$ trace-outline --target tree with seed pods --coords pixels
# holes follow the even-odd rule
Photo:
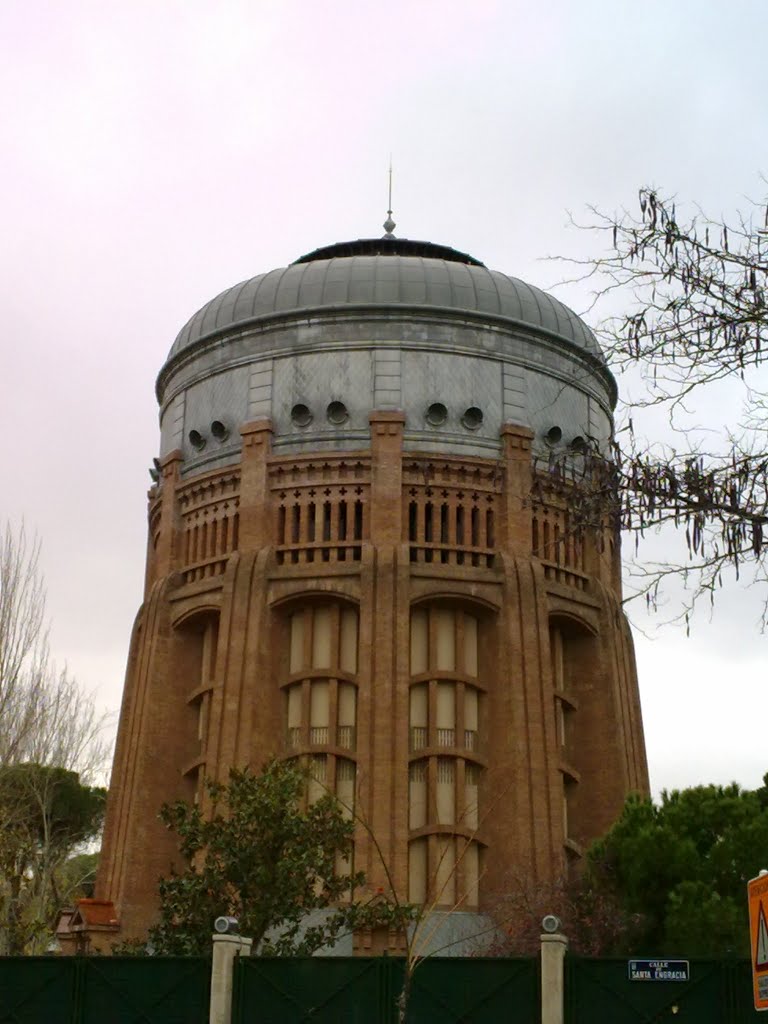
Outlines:
[[[561,481],[577,527],[633,531],[638,537],[670,523],[684,539],[683,556],[654,563],[639,560],[633,571],[634,590],[654,603],[662,583],[672,577],[684,579],[687,591],[682,614],[686,617],[702,595],[712,599],[728,574],[737,577],[746,566],[752,579],[766,583],[766,537],[768,533],[768,400],[763,365],[768,327],[767,295],[768,243],[766,209],[757,206],[731,223],[710,219],[700,211],[685,217],[679,215],[675,201],[653,188],[641,188],[636,210],[610,214],[591,207],[589,223],[577,225],[606,239],[602,255],[566,261],[576,269],[569,282],[590,285],[594,312],[606,311],[596,329],[611,366],[620,372],[641,371],[643,385],[639,396],[629,402],[615,440],[609,447],[592,442],[580,458],[552,459],[544,475]],[[644,411],[665,411],[671,442],[650,443],[640,436],[638,425]],[[725,424],[709,431],[695,429],[692,412],[700,398],[711,402]]]

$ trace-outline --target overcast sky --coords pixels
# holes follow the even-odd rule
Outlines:
[[[131,624],[141,599],[148,467],[159,446],[153,382],[176,333],[197,308],[223,288],[333,241],[382,234],[389,153],[393,153],[396,234],[454,245],[496,268],[547,288],[565,274],[543,256],[596,252],[597,240],[567,227],[567,210],[579,215],[591,202],[610,210],[632,205],[639,185],[654,184],[726,216],[765,193],[768,6],[764,0],[644,0],[550,0],[545,5],[504,0],[246,0],[4,0],[0,5],[0,184],[2,188],[2,363],[0,367],[0,517],[25,522],[42,537],[54,652],[107,707],[118,709]],[[733,586],[714,612],[695,621],[691,639],[631,612],[648,637],[635,635],[653,790],[709,781],[758,785],[768,761],[758,704],[765,694],[765,637],[759,633],[760,593]],[[589,304],[586,291],[556,292],[580,311]]]

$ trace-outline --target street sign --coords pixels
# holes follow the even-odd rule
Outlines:
[[[642,960],[628,960],[628,976],[630,981],[670,981],[690,981],[689,960],[679,960],[644,959]]]
[[[748,894],[754,1005],[756,1010],[768,1010],[768,872],[762,871],[759,876],[748,882]]]

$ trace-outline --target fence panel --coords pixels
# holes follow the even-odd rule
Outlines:
[[[723,967],[728,976],[730,1023],[735,1024],[755,1024],[759,1021],[765,1021],[765,1014],[759,1013],[754,1009],[752,977],[752,967],[750,961],[745,959],[726,961]]]
[[[535,958],[516,959],[437,958],[424,961],[415,971],[408,1006],[408,1024],[499,1024],[537,1024],[540,1018],[538,964]]]
[[[254,958],[236,959],[233,1024],[340,1024],[396,1024],[396,1000],[402,984],[402,962],[392,958]]]
[[[77,990],[79,978],[78,962],[70,958],[40,957],[1,957],[0,962],[0,1024],[69,1024],[73,1021],[77,1000]]]
[[[243,959],[236,963],[234,1024],[306,1024],[396,1024],[397,1006],[403,983],[404,962],[399,958],[375,958]],[[408,1024],[495,1024],[502,1019],[506,1024],[536,1024],[539,1018],[537,959],[429,959],[416,969],[408,1000]]]
[[[85,1024],[207,1024],[209,1011],[211,960],[206,957],[91,957],[81,961],[83,972],[81,991],[81,1015],[79,1020]]]
[[[694,1020],[698,1024],[751,1024],[761,1018],[753,1009],[749,962],[736,960],[690,960],[690,981],[682,982],[629,981],[627,959],[601,959],[581,958],[568,955],[566,962],[566,1024],[591,1024],[595,1021],[609,1021],[613,1024],[649,1024],[677,1020]]]

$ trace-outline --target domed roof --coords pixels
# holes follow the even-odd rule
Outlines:
[[[518,279],[489,269],[471,256],[434,243],[384,237],[341,243],[315,250],[287,267],[261,274],[225,290],[202,307],[180,331],[169,354],[169,359],[198,342],[257,322],[283,316],[358,309],[379,310],[395,307],[440,311],[499,321],[544,331],[582,349],[603,361],[601,350],[592,332],[571,309],[545,292]]]

